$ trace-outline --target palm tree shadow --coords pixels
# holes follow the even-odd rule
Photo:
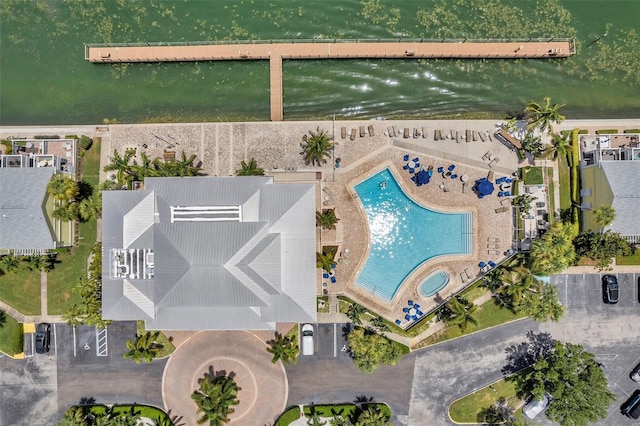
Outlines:
[[[546,332],[535,333],[531,330],[527,332],[527,341],[507,347],[504,351],[507,353],[506,364],[502,369],[503,374],[507,375],[515,373],[534,364],[538,360],[549,355],[554,346],[555,342],[550,333]]]

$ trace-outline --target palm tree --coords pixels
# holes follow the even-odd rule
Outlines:
[[[339,414],[334,414],[332,418],[329,421],[331,426],[347,426],[351,425],[351,424],[348,418],[346,418]]]
[[[307,425],[312,426],[321,426],[326,425],[326,421],[321,420],[319,415],[316,411],[312,412],[311,416],[307,421]]]
[[[174,174],[174,176],[178,176],[182,177],[189,176],[196,176],[200,175],[201,168],[197,166],[193,166],[193,162],[197,159],[195,154],[191,154],[188,158],[183,150],[181,153],[181,159],[171,161]]]
[[[111,159],[111,163],[105,166],[103,170],[106,172],[116,171],[116,179],[119,184],[123,185],[125,182],[125,175],[130,175],[132,172],[132,166],[133,165],[129,164],[134,154],[130,151],[125,151],[124,157],[120,155],[115,149],[113,156]]]
[[[264,169],[258,167],[256,160],[252,157],[249,162],[241,161],[241,169],[236,170],[236,176],[264,176]]]
[[[615,220],[616,216],[616,212],[614,208],[609,206],[601,206],[601,207],[593,211],[594,215],[594,222],[603,228],[611,224]]]
[[[528,122],[527,127],[532,130],[538,128],[542,134],[547,130],[550,134],[552,131],[552,123],[559,124],[566,118],[558,112],[565,105],[551,104],[551,97],[544,97],[544,106],[531,100],[525,108],[525,112]]]
[[[521,140],[522,149],[527,152],[532,153],[530,154],[536,155],[540,154],[544,149],[542,141],[540,136],[534,135],[531,131],[527,131],[524,136]]]
[[[376,405],[367,405],[358,416],[354,426],[389,426],[390,424],[388,421],[387,415]]]
[[[324,130],[320,130],[318,126],[316,132],[310,131],[308,136],[306,135],[303,136],[301,146],[303,150],[302,154],[304,157],[305,164],[310,165],[317,164],[319,167],[327,162],[326,158],[331,157],[331,150],[334,148],[335,144]]]
[[[556,133],[551,134],[552,141],[551,146],[545,149],[545,154],[555,160],[559,158],[567,155],[571,147],[569,140],[569,134],[563,135]]]
[[[141,161],[139,165],[133,165],[132,170],[133,180],[139,181],[143,181],[147,177],[157,176],[157,172],[156,163],[147,156],[146,152],[141,152]]]
[[[297,364],[297,355],[298,349],[296,344],[289,338],[275,331],[275,338],[267,342],[271,346],[266,349],[269,353],[273,354],[272,361],[275,364],[278,360],[282,360],[285,364],[289,364],[290,361]]]
[[[72,179],[67,176],[58,174],[53,177],[47,186],[47,192],[52,195],[54,199],[64,201],[73,200],[79,195],[79,190],[78,183]]]
[[[505,283],[508,285],[503,289],[503,293],[509,298],[512,310],[518,308],[526,297],[528,293],[537,293],[540,291],[542,284],[533,274],[530,270],[523,266],[516,268],[515,272],[509,272],[505,274]]]
[[[351,320],[354,325],[359,325],[363,324],[360,317],[367,311],[362,305],[356,303],[352,303],[349,307],[345,315]]]
[[[78,204],[74,202],[63,202],[55,208],[52,213],[52,217],[64,221],[69,221],[76,220],[79,214],[78,209]]]
[[[78,212],[80,217],[86,222],[95,220],[101,216],[102,210],[102,195],[100,191],[96,196],[82,200],[78,207]]]
[[[16,257],[11,253],[4,256],[0,259],[0,265],[5,272],[14,272],[18,270],[19,268],[19,258]]]
[[[336,229],[336,224],[340,219],[336,217],[335,209],[327,209],[320,212],[316,212],[316,226],[320,226],[324,229],[332,230]]]
[[[471,324],[477,325],[477,320],[472,316],[477,312],[478,306],[473,303],[467,306],[464,306],[464,309],[451,319],[449,323],[453,325],[454,324],[459,326],[462,331],[466,331],[467,327]]]
[[[371,320],[370,323],[373,327],[375,327],[378,331],[382,333],[390,331],[390,329],[388,325],[385,320],[381,317],[377,316]]]
[[[147,331],[145,334],[141,335],[136,334],[136,338],[135,342],[128,340],[126,341],[126,345],[129,351],[123,355],[124,358],[131,359],[139,364],[143,360],[150,364],[155,357],[156,357],[158,353],[164,346],[155,342],[159,335],[159,331],[153,332]]]
[[[331,272],[333,266],[334,268],[336,264],[334,260],[334,255],[332,254],[321,253],[317,253],[317,267],[323,269],[328,272]]]
[[[208,374],[205,374],[204,378],[200,380],[199,389],[193,392],[191,396],[198,407],[197,414],[204,414],[196,423],[202,424],[208,421],[211,426],[219,426],[229,421],[228,415],[236,411],[231,407],[239,404],[237,397],[239,389],[234,380],[228,376],[219,376],[215,378]]]

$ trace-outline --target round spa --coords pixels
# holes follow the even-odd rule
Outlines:
[[[422,282],[419,286],[419,291],[422,296],[426,297],[430,297],[434,295],[443,289],[449,282],[449,276],[446,272],[441,270],[437,270],[432,273],[422,281]]]

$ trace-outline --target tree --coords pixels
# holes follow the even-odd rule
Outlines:
[[[78,206],[78,213],[81,219],[86,222],[96,220],[101,217],[102,209],[102,196],[100,191],[96,196],[82,200]]]
[[[336,224],[340,219],[336,217],[335,209],[327,209],[320,212],[316,212],[316,226],[320,226],[324,229],[332,230],[336,229]]]
[[[544,133],[547,129],[550,134],[552,131],[552,123],[559,124],[566,118],[558,112],[565,105],[551,104],[551,97],[544,97],[544,106],[534,101],[530,101],[525,108],[525,113],[528,123],[527,127],[532,130],[535,129],[539,129],[541,133]]]
[[[328,272],[331,272],[332,268],[335,267],[336,263],[334,260],[334,255],[332,254],[322,253],[323,254],[317,253],[317,267],[323,269]]]
[[[631,246],[620,234],[609,231],[602,233],[595,233],[591,231],[579,233],[573,241],[577,256],[582,257],[586,257],[596,262],[595,266],[599,271],[608,270],[613,258],[620,255],[629,256],[632,252]]]
[[[316,165],[320,166],[327,163],[327,158],[331,157],[331,150],[334,148],[335,144],[324,130],[320,130],[318,126],[316,132],[310,131],[308,136],[306,135],[303,136],[301,146],[303,150],[302,154],[304,157],[305,164],[310,165]]]
[[[556,223],[552,227],[541,239],[536,240],[532,243],[530,252],[531,264],[530,270],[537,275],[549,275],[564,270],[574,262],[576,253],[572,242],[577,233],[577,229],[575,225],[571,223]]]
[[[521,303],[528,293],[537,293],[541,290],[542,284],[533,274],[529,269],[523,266],[519,266],[510,271],[505,271],[503,278],[506,287],[503,288],[503,293],[509,298],[512,309],[517,310]]]
[[[141,160],[139,165],[134,165],[131,169],[131,176],[132,180],[143,181],[147,177],[157,176],[157,170],[155,162],[148,157],[144,150],[141,154]]]
[[[241,161],[241,169],[236,170],[236,176],[264,176],[264,169],[258,167],[256,160],[252,157],[249,162]]]
[[[513,205],[518,206],[521,213],[529,214],[531,207],[532,202],[538,198],[532,196],[528,194],[519,194],[513,198]]]
[[[20,263],[19,258],[10,253],[0,258],[0,266],[4,271],[8,273],[18,271]]]
[[[545,321],[549,319],[555,322],[560,320],[564,313],[564,307],[559,301],[557,288],[551,284],[544,284],[538,292],[528,294],[517,307],[536,321]]]
[[[355,422],[355,426],[391,426],[389,419],[385,413],[376,405],[368,405],[364,407],[357,417],[357,419]]]
[[[604,227],[608,226],[615,220],[616,216],[616,212],[614,208],[609,206],[602,206],[594,211],[594,222],[598,225],[604,228]]]
[[[296,343],[292,341],[292,339],[277,332],[275,332],[275,338],[267,342],[271,346],[266,349],[269,353],[273,354],[272,363],[276,363],[279,359],[288,365],[291,360],[295,364],[297,361],[297,357],[298,347]]]
[[[124,185],[126,183],[125,176],[132,174],[132,166],[130,162],[134,154],[130,151],[125,151],[125,153],[122,157],[115,149],[114,153],[110,163],[102,169],[106,172],[116,171],[116,180],[120,185]]]
[[[352,424],[351,423],[348,418],[345,417],[340,414],[334,414],[332,418],[328,421],[331,426],[349,426]]]
[[[538,360],[531,369],[526,369],[514,377],[517,391],[519,396],[524,398],[531,394],[537,399],[541,399],[545,393],[551,394],[552,398],[546,413],[547,418],[563,425],[584,425],[606,418],[610,404],[615,400],[615,396],[608,390],[607,380],[594,355],[585,351],[581,345],[566,343],[556,342],[549,356]]]
[[[530,153],[534,155],[538,155],[542,153],[544,149],[541,137],[534,135],[532,131],[527,131],[524,136],[521,140],[522,149],[525,151]]]
[[[317,412],[313,411],[311,415],[307,421],[307,425],[312,426],[321,426],[326,425],[327,422],[322,420]]]
[[[364,329],[360,327],[356,327],[351,330],[347,337],[351,350],[351,354],[355,364],[362,371],[366,373],[371,373],[375,371],[381,363],[390,365],[394,365],[399,361],[403,354],[398,344],[381,335],[377,334],[373,331]]]
[[[54,209],[52,213],[52,217],[64,221],[70,221],[78,219],[79,213],[79,206],[77,202],[71,201],[64,201]]]
[[[201,167],[192,165],[196,158],[196,154],[192,154],[188,158],[183,150],[181,153],[180,159],[174,160],[170,162],[172,173],[173,171],[173,176],[188,177],[195,176],[199,176],[201,171]]]
[[[466,331],[467,327],[471,324],[477,325],[477,320],[473,316],[476,312],[478,310],[478,306],[472,303],[465,306],[460,310],[449,320],[449,324],[454,325],[458,325],[462,331]]]
[[[377,329],[380,333],[382,333],[390,331],[390,329],[387,323],[382,317],[378,316],[377,316],[371,320],[370,323],[373,327]]]
[[[348,308],[346,315],[352,322],[355,325],[362,325],[361,317],[367,310],[361,305],[357,303],[352,303]]]
[[[226,375],[215,377],[206,373],[199,383],[199,388],[192,393],[191,397],[195,402],[198,407],[197,413],[203,415],[196,423],[201,424],[208,422],[212,426],[219,426],[230,421],[228,416],[235,411],[232,407],[239,404],[237,397],[239,389],[232,377]]]
[[[551,145],[545,149],[545,155],[552,158],[554,160],[566,156],[571,148],[571,145],[569,141],[569,137],[570,133],[568,133],[564,136],[560,134],[554,133],[551,135],[552,141]]]
[[[150,364],[163,347],[164,346],[156,342],[156,341],[160,333],[159,331],[154,332],[146,331],[145,334],[140,335],[136,333],[136,338],[134,342],[127,340],[126,344],[128,352],[123,355],[124,358],[134,360],[138,365],[143,360]]]
[[[56,174],[47,185],[47,192],[55,199],[61,201],[67,201],[74,200],[78,196],[79,192],[78,183],[66,175]]]

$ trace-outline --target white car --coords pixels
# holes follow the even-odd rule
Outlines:
[[[523,408],[523,414],[527,417],[531,419],[535,418],[539,414],[546,409],[549,403],[549,397],[546,393],[541,400],[537,400],[533,397]]]
[[[314,332],[313,324],[303,324],[301,329],[302,343],[302,355],[314,355],[314,340],[313,336]]]

